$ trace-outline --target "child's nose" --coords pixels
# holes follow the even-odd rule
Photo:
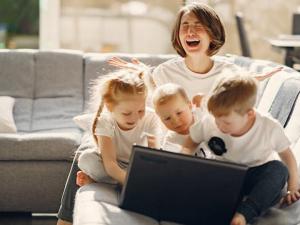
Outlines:
[[[139,113],[132,113],[130,119],[133,123],[134,122],[138,120],[139,118]]]
[[[180,122],[179,118],[175,117],[173,117],[172,121],[173,125],[177,126]]]

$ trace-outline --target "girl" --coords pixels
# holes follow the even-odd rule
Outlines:
[[[93,136],[98,147],[97,151],[93,149],[82,152],[78,160],[78,166],[82,170],[78,172],[77,184],[80,186],[93,182],[105,182],[113,183],[117,182],[123,186],[126,175],[126,169],[128,164],[132,146],[134,143],[148,146],[154,148],[158,148],[159,142],[155,139],[161,135],[158,117],[152,112],[145,110],[145,101],[147,94],[147,90],[142,77],[145,73],[136,71],[130,72],[125,69],[105,76],[97,80],[95,88],[96,99],[99,94],[101,98],[101,103],[96,114],[92,127]],[[148,135],[144,137],[143,132],[153,134],[153,136]]]

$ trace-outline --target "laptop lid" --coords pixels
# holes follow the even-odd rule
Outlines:
[[[175,153],[138,146],[133,146],[133,148],[125,184],[122,190],[119,207],[153,217],[158,220],[171,221],[186,224],[211,225],[216,225],[229,224],[235,212],[238,202],[240,199],[240,194],[247,168],[243,165],[199,158]]]

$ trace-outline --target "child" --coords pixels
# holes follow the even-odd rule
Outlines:
[[[168,83],[160,86],[156,88],[152,96],[153,105],[156,113],[160,118],[162,122],[168,130],[163,140],[162,149],[175,152],[180,152],[182,146],[189,133],[189,129],[191,125],[198,121],[202,114],[200,107],[194,107],[188,97],[185,90],[180,86],[176,84],[172,83]]]
[[[78,160],[78,166],[82,171],[78,172],[78,177],[77,181],[79,186],[94,182],[106,182],[113,183],[116,181],[122,185],[124,184],[126,175],[126,170],[131,152],[132,146],[134,143],[142,145],[146,145],[153,148],[159,148],[158,141],[155,137],[161,136],[159,121],[155,113],[145,110],[145,101],[147,94],[147,90],[142,78],[143,72],[130,72],[127,70],[120,70],[120,71],[107,75],[100,79],[96,89],[96,95],[101,95],[101,104],[98,109],[92,128],[93,135],[98,147],[98,150],[87,150],[82,153]],[[145,137],[142,135],[144,131],[153,135]]]
[[[284,132],[280,124],[269,116],[260,113],[254,109],[257,92],[257,84],[256,80],[249,76],[236,76],[224,78],[218,83],[209,98],[207,105],[208,111],[214,116],[208,115],[190,128],[190,134],[183,147],[183,153],[193,154],[195,145],[203,141],[207,141],[212,151],[219,155],[225,160],[245,164],[250,167],[247,173],[242,193],[246,196],[237,208],[237,211],[232,220],[230,225],[244,225],[252,222],[253,218],[258,216],[267,209],[279,202],[281,195],[281,191],[288,179],[287,194],[284,198],[289,205],[300,198],[300,193],[298,190],[298,182],[296,162],[294,156],[289,147],[290,143]],[[276,160],[274,153],[278,153],[284,164]]]

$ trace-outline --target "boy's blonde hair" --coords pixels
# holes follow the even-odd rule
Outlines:
[[[94,138],[97,144],[98,144],[96,135],[94,135],[98,119],[98,118],[103,110],[104,106],[111,109],[127,97],[141,96],[146,99],[147,93],[147,89],[143,79],[144,73],[143,71],[133,71],[125,69],[122,69],[106,75],[98,77],[97,79],[93,81],[94,85],[91,89],[91,100],[90,105],[93,107],[96,103],[98,106],[97,110],[92,126],[92,130]]]
[[[189,99],[184,89],[179,85],[172,83],[167,83],[156,88],[152,96],[152,100],[155,110],[157,107],[157,106],[165,104],[175,97],[180,96],[187,102],[189,102]]]
[[[238,75],[234,76],[226,77],[221,80],[214,89],[208,100],[207,106],[209,111],[216,117],[223,116],[227,116],[233,111],[242,115],[243,115],[253,108],[255,104],[257,95],[257,87],[258,83],[256,79],[250,75],[246,74],[247,75]]]

